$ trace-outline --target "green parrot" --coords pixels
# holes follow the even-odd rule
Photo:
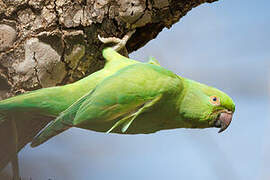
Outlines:
[[[224,131],[230,124],[235,110],[235,105],[232,99],[225,93],[217,89],[179,76],[170,71],[163,68],[153,58],[147,63],[142,63],[125,57],[116,52],[124,46],[123,41],[113,39],[109,39],[108,42],[116,42],[121,43],[112,48],[105,48],[103,51],[103,57],[107,60],[104,68],[79,81],[68,85],[41,89],[0,101],[0,126],[8,120],[13,122],[12,126],[15,132],[11,143],[17,150],[13,152],[18,152],[20,148],[16,147],[18,143],[18,138],[16,128],[20,123],[23,123],[25,114],[34,114],[38,116],[45,116],[56,119],[52,122],[32,140],[31,146],[35,147],[41,144],[60,133],[72,127],[76,127],[100,132],[130,134],[140,134],[153,133],[160,130],[180,128],[205,128],[216,127],[220,128],[220,132]],[[99,38],[102,42],[106,43],[105,39]],[[13,171],[19,171],[15,167]],[[125,42],[129,39],[124,37]],[[40,121],[37,117],[36,121]],[[14,164],[16,165],[15,157]]]
[[[235,108],[233,100],[225,93],[217,89],[179,76],[168,70],[158,65],[146,63],[141,63],[137,62],[126,66],[109,76],[96,85],[94,89],[90,91],[79,99],[64,111],[46,128],[32,141],[31,147],[38,146],[54,136],[72,127],[76,127],[101,132],[127,134],[140,134],[153,133],[159,130],[181,128],[197,128],[220,127],[220,132],[224,131],[230,124]],[[105,48],[104,52],[109,50]]]

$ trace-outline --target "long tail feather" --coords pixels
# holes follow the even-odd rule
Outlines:
[[[33,140],[31,144],[31,147],[35,147],[45,142],[51,138],[70,128],[72,125],[72,121],[66,121],[69,119],[66,119],[64,115],[61,115],[57,118],[51,123],[46,127],[45,126],[44,130],[39,133]]]
[[[5,117],[3,113],[0,114],[0,172],[4,169],[9,162],[11,162],[13,170],[14,178],[16,180],[16,176],[19,177],[19,170],[17,153],[28,143],[30,142],[37,133],[53,119],[53,117],[40,116],[33,113],[28,114],[26,113],[20,113],[18,112],[11,115],[5,115]],[[16,129],[16,132],[13,131]]]
[[[18,157],[17,152],[18,146],[17,148],[18,142],[17,130],[15,121],[11,119],[9,121],[5,121],[5,117],[3,116],[1,116],[2,122],[0,125],[0,140],[2,147],[1,145],[0,154],[0,170],[2,170],[8,163],[11,159],[12,168],[13,172],[13,179],[15,180],[19,180],[19,172]]]

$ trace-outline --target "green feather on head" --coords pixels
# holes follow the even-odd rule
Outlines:
[[[181,100],[179,110],[180,115],[185,119],[190,120],[193,128],[213,127],[221,127],[220,133],[227,128],[231,121],[232,115],[235,110],[235,105],[232,99],[225,93],[217,89],[188,79],[184,79],[184,83],[186,87],[183,98]],[[217,120],[220,115],[224,119],[224,113],[229,115],[226,115],[226,122],[219,121]]]

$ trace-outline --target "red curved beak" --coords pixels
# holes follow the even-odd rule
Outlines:
[[[227,129],[231,122],[232,121],[233,113],[228,111],[229,112],[224,112],[220,113],[220,114],[215,123],[215,126],[220,128],[219,132],[217,133],[220,133]]]

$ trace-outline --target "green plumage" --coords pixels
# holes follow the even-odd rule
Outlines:
[[[8,121],[11,116],[17,123],[24,120],[26,115],[37,114],[57,118],[37,136],[36,136],[31,145],[34,147],[46,141],[56,135],[71,127],[77,127],[102,132],[123,133],[127,134],[150,133],[165,129],[184,128],[194,128],[223,127],[224,121],[220,124],[216,123],[222,113],[226,112],[233,114],[235,107],[234,103],[230,97],[219,90],[179,76],[163,68],[152,58],[149,63],[143,63],[126,58],[122,56],[110,48],[103,49],[103,55],[106,60],[106,65],[102,70],[98,71],[79,81],[68,85],[38,90],[4,100],[0,102],[0,112],[5,118],[0,119],[0,123]],[[226,128],[230,122],[230,118],[225,117]]]
[[[106,64],[105,68],[97,73],[106,72],[106,79],[103,74],[103,78],[81,98],[75,102],[58,116],[59,117],[34,139],[31,145],[34,147],[46,141],[50,138],[71,127],[77,127],[102,132],[124,133],[128,134],[151,133],[164,129],[183,128],[205,128],[215,126],[214,122],[218,117],[221,111],[225,110],[234,112],[234,104],[230,97],[224,93],[214,88],[181,77],[165,69],[158,65],[155,60],[151,60],[150,63],[141,63],[125,58],[110,49],[104,49],[104,56],[110,64]],[[219,106],[211,104],[210,97],[214,95],[221,99],[221,103]],[[94,78],[95,74],[89,76]]]

